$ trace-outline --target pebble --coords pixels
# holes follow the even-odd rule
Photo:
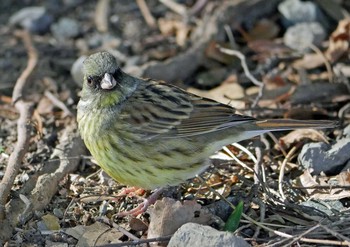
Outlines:
[[[301,52],[306,51],[310,49],[310,45],[320,46],[326,37],[326,32],[322,26],[317,22],[306,22],[304,23],[300,23],[288,28],[283,38],[284,44],[288,46],[293,49],[297,50]]]
[[[306,22],[310,22],[321,21],[324,17],[318,6],[314,3],[310,1],[290,0],[285,0],[278,5],[278,9],[281,14],[283,18],[283,23],[285,27],[287,27],[297,23]]]
[[[51,26],[51,31],[53,35],[57,40],[62,41],[66,39],[73,38],[77,37],[80,33],[80,28],[78,22],[73,19],[64,17],[64,18],[59,19],[59,21]]]
[[[72,76],[74,81],[78,86],[82,87],[83,83],[83,76],[84,78],[83,71],[83,63],[87,56],[80,56],[73,64],[71,68],[71,76]]]
[[[200,88],[206,89],[210,89],[214,87],[219,85],[225,78],[227,74],[227,70],[224,68],[214,68],[214,69],[200,73],[198,75],[196,79],[196,86],[198,86]]]
[[[23,8],[12,15],[9,19],[9,24],[13,26],[19,26],[27,30],[32,33],[39,34],[44,34],[49,31],[51,25],[54,19],[52,15],[51,15],[47,12],[46,8],[37,6],[31,6],[33,7],[29,7]]]
[[[346,170],[350,167],[350,137],[346,137],[339,140],[335,143],[333,145],[324,143],[309,143],[304,145],[298,157],[299,163],[305,168],[313,170],[311,174],[314,175],[320,175],[323,171],[327,176],[336,175],[340,172]]]
[[[172,237],[169,242],[168,247],[185,247],[189,246],[194,247],[208,247],[215,246],[238,247],[247,247],[251,246],[243,238],[235,236],[233,233],[223,231],[219,231],[211,227],[198,224],[194,223],[187,223],[179,228]]]

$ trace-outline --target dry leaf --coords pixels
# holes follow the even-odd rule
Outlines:
[[[271,39],[276,37],[280,30],[279,26],[274,22],[270,20],[266,19],[260,19],[255,25],[249,32],[247,37],[245,38],[249,37],[249,41],[254,40],[262,40]]]
[[[344,53],[348,51],[349,47],[350,35],[350,19],[345,19],[341,21],[340,21],[336,29],[331,35],[329,42],[329,46],[325,54],[329,61],[333,63],[334,62],[338,60]]]
[[[242,87],[237,83],[232,83],[236,81],[236,77],[234,75],[230,75],[221,85],[210,90],[201,90],[194,88],[188,88],[187,91],[194,94],[204,97],[212,99],[224,104],[227,104],[235,108],[240,109],[244,108],[244,102],[237,99],[240,99],[244,97],[244,91]]]
[[[344,188],[339,188],[340,185],[346,187],[350,186],[350,171],[345,171],[335,176],[330,177],[324,176],[316,176],[312,177],[309,170],[306,170],[300,177],[300,183],[305,187],[316,187],[314,188],[307,188],[306,191],[310,196],[310,198],[314,199],[325,200],[339,200],[345,198],[350,198],[350,191]],[[317,186],[322,186],[327,188],[317,188]],[[331,187],[337,186],[335,189]]]
[[[158,26],[162,34],[166,36],[176,35],[176,43],[180,46],[184,46],[188,37],[189,31],[190,33],[191,28],[182,21],[178,20],[171,20],[163,18],[159,18],[158,21]]]
[[[322,132],[312,129],[297,129],[299,130],[294,130],[283,137],[279,139],[280,142],[282,146],[288,149],[289,147],[298,142],[300,142],[304,140],[311,140],[315,142],[324,142],[328,143],[327,138]],[[278,149],[278,147],[276,144],[276,148]]]
[[[76,246],[98,246],[110,244],[115,243],[119,243],[123,242],[119,240],[124,234],[100,222],[97,222],[89,226],[81,226],[81,225],[71,228],[66,229],[62,230],[67,234],[70,235],[79,240]]]
[[[303,58],[297,60],[293,63],[293,67],[297,68],[312,69],[322,66],[324,63],[325,65],[325,59],[321,54],[317,53],[312,53],[310,54],[305,54],[303,57]]]

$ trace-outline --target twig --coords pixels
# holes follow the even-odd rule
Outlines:
[[[0,222],[1,227],[0,236],[0,246],[2,246],[1,241],[5,241],[11,237],[15,226],[22,220],[22,221],[26,219],[30,216],[37,210],[39,211],[45,208],[57,191],[59,187],[58,184],[67,174],[77,169],[77,168],[80,163],[80,159],[70,159],[67,157],[78,157],[78,154],[85,154],[85,147],[81,139],[76,132],[76,124],[70,124],[65,128],[60,136],[58,145],[51,157],[58,157],[55,163],[49,162],[41,169],[39,176],[31,176],[20,192],[28,198],[32,206],[26,211],[24,211],[26,206],[20,198],[13,198],[6,206],[6,217],[3,222]]]
[[[255,225],[260,227],[265,230],[287,239],[292,239],[296,238],[294,236],[271,228],[266,226],[264,223],[261,223],[255,220],[249,216],[243,213],[242,217],[250,222]],[[299,240],[300,241],[308,243],[323,243],[331,245],[348,246],[350,245],[350,242],[346,241],[338,241],[328,240],[314,239],[301,237]],[[230,202],[222,195],[215,190],[213,188],[209,187],[210,190],[217,195],[223,200],[230,205],[231,208],[235,209],[235,206]],[[196,177],[203,183],[205,184],[205,182],[203,178],[197,175]]]
[[[191,7],[190,11],[189,11],[191,15],[195,15],[201,11],[205,6],[208,2],[208,0],[197,0],[193,6]]]
[[[225,48],[219,46],[219,50],[224,53],[226,54],[235,56],[239,58],[241,62],[241,65],[247,78],[251,80],[253,84],[259,87],[259,92],[257,96],[252,105],[252,109],[253,108],[257,105],[259,101],[262,96],[264,88],[264,83],[258,80],[251,74],[247,65],[245,56],[240,52],[239,51]]]
[[[56,106],[62,110],[63,110],[64,114],[64,116],[73,116],[72,112],[67,108],[67,106],[54,95],[48,90],[45,90],[44,95]]]
[[[350,238],[347,237],[342,234],[341,234],[337,232],[336,232],[328,227],[323,225],[321,225],[319,226],[325,230],[325,231],[329,233],[335,237],[340,238],[348,242],[350,242]]]
[[[125,235],[131,239],[133,239],[135,241],[139,241],[141,240],[134,235],[122,227],[118,225],[111,220],[104,216],[105,217],[101,217],[100,220],[104,223],[112,227],[113,227],[124,234]]]
[[[159,0],[159,2],[160,2],[173,11],[178,14],[182,16],[186,16],[187,14],[187,9],[182,5],[178,3],[173,1],[174,0]]]
[[[10,156],[6,170],[0,185],[0,220],[5,219],[5,205],[15,178],[18,173],[23,158],[27,151],[29,145],[31,130],[31,126],[30,122],[33,112],[33,108],[34,104],[31,102],[25,102],[22,97],[24,88],[27,82],[28,77],[32,72],[36,65],[38,60],[38,55],[36,50],[33,46],[30,35],[27,31],[25,31],[16,33],[23,41],[28,53],[28,61],[27,66],[20,76],[17,80],[12,95],[13,102],[20,115],[17,124],[17,142],[13,151]]]
[[[287,155],[283,161],[281,166],[280,169],[279,177],[278,182],[279,191],[281,196],[284,201],[286,198],[283,191],[282,181],[283,181],[285,167],[288,162],[292,156],[293,156],[296,151],[298,147],[297,146],[293,146],[293,148],[289,151]]]
[[[27,82],[27,79],[34,69],[37,63],[38,59],[38,54],[34,46],[33,46],[29,32],[25,31],[19,31],[15,33],[16,36],[22,39],[28,55],[28,61],[27,65],[25,69],[17,80],[15,86],[13,90],[12,99],[14,104],[20,99],[22,98],[23,94],[24,87]]]
[[[162,237],[153,238],[147,239],[143,239],[132,241],[125,242],[121,243],[110,244],[102,245],[98,245],[101,247],[116,247],[133,246],[138,246],[142,244],[156,243],[159,242],[169,242],[172,236],[164,236]],[[149,246],[148,244],[147,246]]]
[[[224,27],[226,34],[228,38],[230,44],[230,48],[233,49],[237,49],[235,50],[239,49],[239,48],[235,41],[234,36],[231,29],[229,25],[225,24]]]
[[[96,28],[99,32],[107,32],[108,30],[108,17],[110,6],[110,0],[99,0],[97,3],[94,17]]]
[[[138,5],[143,16],[147,24],[150,28],[155,28],[156,26],[156,21],[152,14],[151,13],[149,9],[145,0],[136,0],[137,4]]]
[[[244,168],[248,169],[249,171],[254,172],[253,169],[248,166],[243,162],[236,157],[226,146],[222,148],[224,149],[223,150],[233,159]]]
[[[276,137],[272,132],[269,132],[267,133],[277,146],[278,146],[285,157],[287,156],[287,153],[284,148],[280,143]]]
[[[330,83],[334,82],[334,74],[332,68],[332,67],[329,62],[327,58],[323,52],[315,45],[314,44],[310,44],[309,46],[311,50],[312,50],[317,54],[323,58],[328,74],[328,78]]]

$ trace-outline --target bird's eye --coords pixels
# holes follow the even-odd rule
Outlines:
[[[87,79],[87,84],[91,86],[93,83],[93,77],[92,76],[88,76]]]

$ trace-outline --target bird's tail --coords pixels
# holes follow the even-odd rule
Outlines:
[[[335,128],[338,124],[337,121],[327,120],[302,120],[280,119],[269,119],[271,120],[266,120],[256,121],[256,125],[262,129],[268,130],[271,131],[278,131],[289,130],[306,128],[317,129]]]

